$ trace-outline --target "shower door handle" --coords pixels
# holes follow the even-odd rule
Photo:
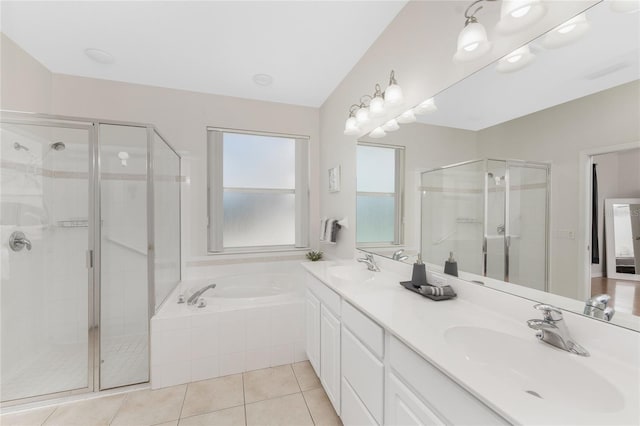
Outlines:
[[[87,269],[89,269],[93,268],[94,262],[94,254],[93,250],[87,250],[86,253],[86,265]]]
[[[482,251],[483,253],[483,276],[487,276],[488,253],[487,238],[486,235],[483,239]]]

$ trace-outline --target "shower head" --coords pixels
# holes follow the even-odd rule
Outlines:
[[[50,145],[50,148],[57,151],[61,151],[65,149],[66,147],[66,145],[62,142],[55,142]]]
[[[30,151],[29,148],[17,142],[14,142],[14,146],[13,144],[14,149],[18,151],[22,149],[22,150],[29,151]]]

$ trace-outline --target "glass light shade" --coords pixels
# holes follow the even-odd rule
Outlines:
[[[542,44],[545,48],[558,48],[573,43],[582,37],[590,28],[590,24],[587,18],[586,13],[582,13],[551,30],[543,39]]]
[[[369,107],[369,111],[370,109],[371,116],[379,116],[383,114],[385,109],[384,106],[384,99],[380,96],[375,96],[370,102]]]
[[[410,110],[408,110],[403,113],[396,119],[398,123],[404,124],[408,124],[416,122],[416,118],[415,114],[411,108]]]
[[[432,112],[437,111],[437,106],[436,106],[434,98],[429,98],[414,108],[414,113],[417,114],[424,114]]]
[[[385,136],[386,136],[386,134],[382,127],[378,127],[369,133],[369,135],[370,137],[375,138],[381,138]]]
[[[402,90],[400,86],[396,84],[391,84],[385,89],[384,95],[385,103],[389,105],[396,105],[402,103],[403,99],[403,95]]]
[[[357,135],[360,133],[360,129],[358,125],[357,121],[355,117],[351,116],[346,120],[345,125],[344,134],[347,135]]]
[[[640,0],[611,0],[609,2],[611,10],[615,12],[622,13],[632,13],[640,11]]]
[[[491,49],[491,43],[488,41],[486,31],[482,24],[475,22],[465,26],[458,36],[457,51],[454,56],[454,62],[464,62],[474,60],[486,54]]]
[[[546,13],[546,6],[539,0],[503,0],[501,7],[501,17],[496,27],[497,30],[502,33],[512,33],[523,29],[532,25],[540,20]]]
[[[515,50],[498,61],[498,65],[496,66],[496,70],[503,73],[507,73],[516,71],[525,67],[529,64],[535,59],[535,55],[531,53],[529,46],[526,45],[522,47]]]
[[[397,123],[396,119],[392,119],[385,123],[382,127],[383,130],[387,132],[398,130],[399,128],[398,121]]]
[[[370,117],[368,108],[364,107],[360,107],[357,111],[355,115],[356,120],[359,126],[360,125],[366,123],[369,121]]]

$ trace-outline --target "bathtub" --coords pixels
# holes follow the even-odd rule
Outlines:
[[[283,365],[306,360],[305,335],[304,275],[295,268],[293,272],[260,271],[229,273],[223,275],[184,281],[178,286],[151,320],[151,385],[154,389],[274,366]],[[195,291],[211,283],[216,283],[216,287],[202,294],[207,306],[201,308],[176,303],[181,293],[187,297]],[[290,269],[283,265],[282,271]]]

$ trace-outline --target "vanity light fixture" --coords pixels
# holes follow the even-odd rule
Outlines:
[[[531,52],[529,46],[525,45],[515,50],[499,60],[497,65],[496,70],[503,73],[507,73],[516,71],[521,69],[525,67],[529,64],[535,59],[535,55]]]
[[[394,131],[399,129],[399,127],[398,123],[396,119],[392,119],[387,122],[382,126],[381,126],[384,131],[389,132]]]
[[[396,118],[397,122],[401,124],[408,124],[413,123],[416,121],[416,117],[414,112],[413,109],[409,109]]]
[[[479,11],[484,7],[480,6],[470,14],[470,9],[479,3],[486,1],[496,1],[494,0],[476,0],[466,8],[464,15],[466,19],[463,30],[459,34],[457,42],[457,50],[453,58],[455,62],[464,62],[474,60],[479,58],[488,52],[491,48],[491,44],[488,39],[486,31],[483,25],[479,23],[475,15]]]
[[[369,133],[369,135],[370,137],[375,138],[381,138],[385,136],[386,136],[385,130],[381,127],[378,127]]]
[[[369,109],[371,113],[372,117],[375,117],[383,115],[385,110],[385,101],[379,84],[375,84],[375,92],[373,97],[369,103]]]
[[[546,6],[539,0],[503,0],[500,13],[501,17],[496,27],[497,30],[503,33],[512,33],[525,28],[539,21],[546,14]]]
[[[609,0],[611,10],[615,12],[622,13],[629,13],[627,14],[634,13],[640,11],[640,0]]]
[[[349,115],[345,123],[344,135],[357,135],[361,133],[360,127],[370,121],[370,118],[384,115],[388,106],[401,105],[404,100],[402,90],[398,84],[395,75],[395,71],[392,70],[389,78],[389,84],[383,93],[380,85],[376,83],[374,95],[365,95],[360,98],[360,103],[352,105],[349,110]],[[397,122],[394,126],[387,126],[392,130],[396,130]],[[384,132],[381,127],[380,131]],[[376,137],[382,137],[383,135]]]
[[[546,48],[558,48],[573,43],[582,37],[590,28],[590,24],[585,13],[581,13],[565,22],[547,33],[542,42],[542,45]]]
[[[419,115],[437,111],[437,106],[436,106],[434,98],[430,98],[424,101],[413,109],[414,113]]]

